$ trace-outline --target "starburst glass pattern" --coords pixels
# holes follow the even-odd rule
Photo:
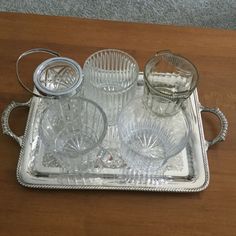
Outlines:
[[[139,97],[131,102],[125,107],[120,116],[118,122],[119,132],[121,144],[121,153],[128,166],[138,171],[155,172],[161,168],[167,161],[171,157],[177,154],[185,147],[189,137],[190,129],[189,123],[187,117],[181,109],[176,115],[162,117],[158,116],[154,113],[147,109],[143,98]]]
[[[81,68],[78,63],[71,59],[63,57],[57,57],[55,58],[51,58],[45,61],[39,65],[35,71],[33,79],[36,87],[40,93],[44,95],[57,96],[64,95],[75,94],[81,84],[83,79],[82,72]]]
[[[43,111],[43,115],[39,127],[42,140],[48,151],[53,151],[55,156],[62,167],[67,168],[68,171],[72,171],[81,167],[83,168],[88,161],[90,156],[97,156],[95,155],[90,155],[103,140],[105,136],[107,128],[107,122],[105,114],[101,108],[96,103],[81,97],[76,97],[63,100],[56,105],[52,104]]]
[[[57,64],[59,65],[54,65],[49,67],[44,70],[39,80],[42,86],[46,87],[44,88],[53,91],[63,91],[68,88],[72,87],[76,82],[76,75],[75,70],[67,65],[63,64]]]

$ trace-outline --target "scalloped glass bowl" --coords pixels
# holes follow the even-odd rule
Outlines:
[[[121,144],[121,153],[122,157],[130,168],[148,173],[154,173],[160,169],[167,161],[168,159],[182,151],[186,145],[188,141],[190,131],[190,127],[188,119],[182,110],[175,114],[176,115],[161,117],[150,111],[146,105],[144,97],[139,97],[132,101],[124,108],[119,117],[118,122],[118,127]]]

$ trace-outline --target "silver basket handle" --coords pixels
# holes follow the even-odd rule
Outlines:
[[[19,64],[22,58],[23,58],[31,54],[36,53],[45,53],[50,54],[56,57],[59,57],[60,55],[60,54],[54,51],[48,49],[40,48],[33,48],[35,49],[31,49],[27,51],[26,51],[19,56],[16,62],[16,73],[17,79],[21,86],[27,91],[34,96],[42,98],[43,97],[45,97],[39,94],[35,93],[29,88],[25,85],[25,84],[21,79],[19,73]]]
[[[17,136],[11,129],[9,125],[9,118],[11,113],[15,108],[20,107],[30,107],[31,101],[30,99],[28,102],[22,103],[17,102],[13,101],[6,107],[2,114],[1,120],[3,133],[10,136],[11,137],[18,142],[21,147],[22,145],[23,136]]]
[[[219,108],[210,108],[203,106],[200,107],[202,113],[203,112],[209,112],[217,116],[219,120],[221,125],[221,129],[219,133],[216,137],[209,141],[210,140],[206,140],[208,148],[213,145],[223,141],[227,138],[226,137],[228,129],[228,122],[226,117],[223,113]]]

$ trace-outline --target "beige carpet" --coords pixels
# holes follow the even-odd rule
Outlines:
[[[182,25],[188,25],[204,27],[208,27],[232,29],[236,29],[236,0],[104,0],[102,1],[94,0],[16,0],[0,0],[0,11],[26,12],[31,13],[53,15],[58,15],[75,16],[88,18],[105,19],[140,22]]]

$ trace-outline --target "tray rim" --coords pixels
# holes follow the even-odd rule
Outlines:
[[[125,186],[91,185],[76,185],[56,184],[44,183],[42,184],[28,183],[27,178],[28,180],[29,176],[33,177],[29,173],[22,168],[24,160],[25,144],[27,140],[30,127],[31,123],[31,115],[36,108],[34,103],[32,107],[32,104],[35,100],[40,98],[32,98],[31,101],[30,109],[22,142],[22,146],[19,157],[16,173],[17,180],[22,186],[31,188],[46,189],[76,189],[80,190],[84,189],[91,190],[111,190],[134,191],[140,191],[163,192],[198,192],[202,191],[208,187],[210,179],[209,167],[208,165],[207,152],[206,154],[207,148],[206,141],[204,135],[203,126],[201,116],[201,105],[198,99],[198,94],[196,89],[192,96],[194,97],[194,101],[196,108],[197,121],[198,123],[200,138],[201,148],[201,152],[203,160],[204,172],[204,182],[200,186],[192,188],[186,187],[182,187],[180,186],[175,188],[173,187],[168,187],[156,186],[152,187],[146,186]]]

